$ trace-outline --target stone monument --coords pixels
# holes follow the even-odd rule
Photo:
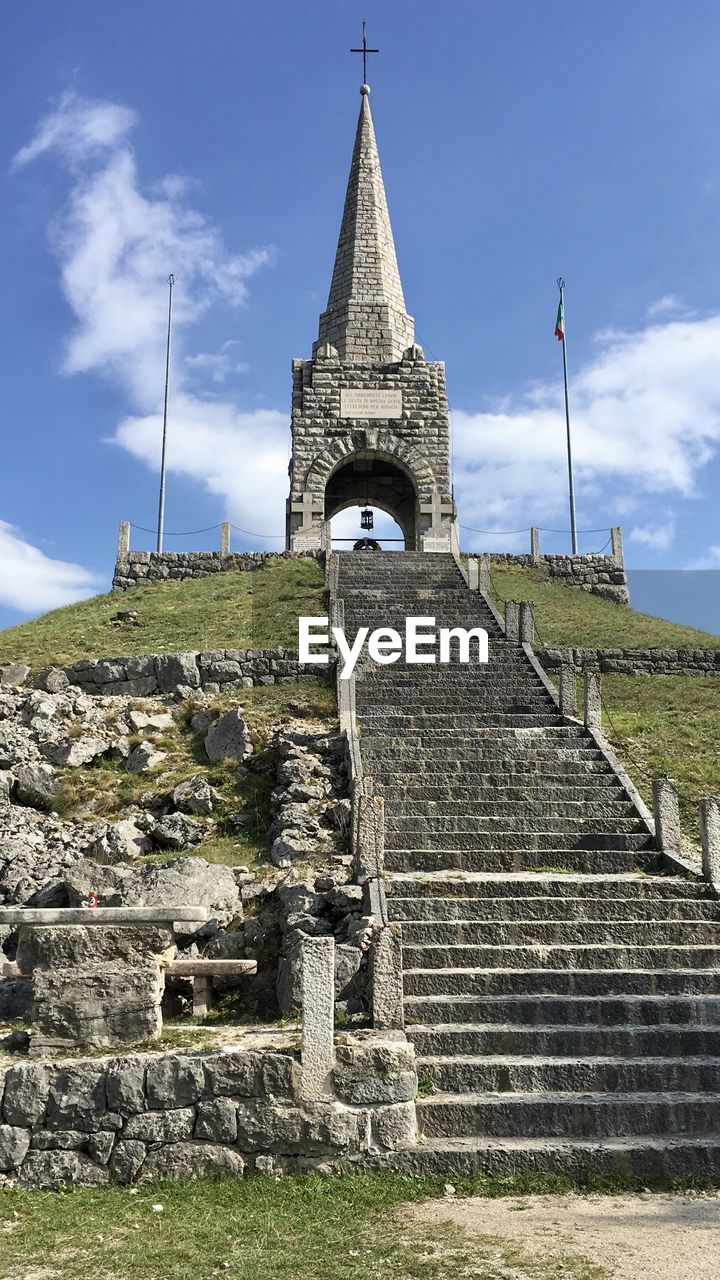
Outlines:
[[[448,551],[457,546],[456,510],[452,494],[449,421],[443,362],[428,362],[414,339],[414,324],[405,307],[369,101],[370,88],[363,83],[359,118],[330,292],[311,359],[293,360],[292,451],[286,525],[288,551],[307,551],[330,548],[330,519],[345,508],[356,505],[375,506],[393,517],[402,530],[406,550]]]

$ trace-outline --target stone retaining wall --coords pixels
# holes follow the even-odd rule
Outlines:
[[[113,578],[112,590],[117,591],[144,584],[170,580],[180,580],[204,578],[220,572],[248,572],[263,568],[267,562],[282,559],[314,559],[322,562],[323,552],[252,552],[224,555],[220,552],[151,552],[129,551],[126,555],[118,557]]]
[[[667,675],[720,676],[720,650],[658,649],[646,649],[638,650],[582,647],[578,648],[556,646],[537,650],[537,655],[542,665],[549,669],[557,668],[562,664],[573,666],[578,670],[595,670],[605,674],[640,675]]]
[[[173,694],[178,688],[202,689],[212,694],[229,685],[248,687],[259,685],[288,684],[307,679],[316,679],[329,668],[299,662],[296,650],[276,649],[222,649],[200,652],[185,652],[160,655],[144,655],[82,660],[66,668],[48,668],[36,678],[35,685],[55,693],[71,684],[92,695],[121,695],[140,697],[163,693]]]
[[[517,565],[541,570],[550,580],[554,580],[563,585],[581,589],[621,604],[629,604],[629,593],[626,573],[622,564],[612,556],[592,554],[582,556],[556,555],[516,555],[508,553],[489,553],[484,557],[491,563]]]
[[[417,1132],[414,1100],[417,1088],[414,1050],[402,1034],[368,1032],[338,1036],[334,1069],[327,1099],[309,1102],[303,1098],[303,1070],[297,1053],[234,1049],[210,1054],[151,1054],[12,1065],[0,1078],[3,1100],[0,1130],[0,1173],[32,1188],[135,1182],[161,1176],[194,1177],[204,1173],[236,1175],[332,1167],[416,1145]]]

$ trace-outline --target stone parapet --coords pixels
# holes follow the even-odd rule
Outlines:
[[[606,674],[631,675],[669,675],[720,676],[720,650],[660,649],[624,649],[556,646],[537,650],[537,655],[543,666],[551,670],[565,665],[574,667],[577,671],[594,670]]]
[[[543,555],[500,553],[488,553],[486,557],[490,563],[516,565],[540,570],[551,580],[563,585],[581,589],[620,604],[629,604],[629,591],[625,569],[614,556],[591,554],[581,556],[559,555]]]
[[[205,578],[221,572],[251,572],[263,568],[267,563],[282,559],[313,559],[322,562],[324,553],[319,551],[297,552],[258,552],[235,553],[224,555],[220,552],[153,552],[128,550],[122,542],[115,568],[112,589],[118,591],[145,584],[167,581]]]
[[[200,689],[213,695],[230,686],[248,687],[292,683],[308,679],[317,679],[326,668],[300,662],[294,649],[224,649],[156,655],[141,655],[82,660],[66,668],[48,668],[36,677],[35,686],[57,691],[58,681],[76,686],[90,695],[143,697],[158,694],[173,694],[179,689]]]
[[[3,1099],[0,1132],[0,1172],[25,1187],[36,1188],[137,1182],[164,1176],[290,1172],[358,1164],[382,1154],[414,1147],[417,1141],[415,1102],[417,1079],[413,1046],[401,1034],[364,1032],[337,1036],[337,1055],[326,1098],[310,1102],[303,1094],[302,1067],[297,1053],[233,1049],[215,1053],[132,1054],[103,1058],[17,1063],[0,1075]]]

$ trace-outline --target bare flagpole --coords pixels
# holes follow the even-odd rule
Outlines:
[[[575,507],[569,403],[567,354],[565,324],[565,307],[564,303],[565,281],[560,276],[557,280],[560,296],[555,333],[562,343],[564,387],[569,490],[569,502],[572,546],[572,553],[575,557],[578,553],[578,546]]]
[[[158,521],[156,551],[161,554],[163,548],[165,497],[168,401],[170,364],[173,290],[176,278],[171,273],[168,278],[169,289],[167,335],[165,381],[163,423]]]

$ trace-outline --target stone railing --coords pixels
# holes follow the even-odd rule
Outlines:
[[[116,563],[113,581],[113,590],[124,590],[138,585],[171,580],[182,580],[207,577],[220,572],[250,572],[262,568],[266,563],[282,559],[313,559],[323,564],[324,552],[257,552],[234,553],[230,550],[230,524],[220,524],[220,547],[219,551],[163,552],[134,551],[130,549],[130,522],[121,522],[119,531]]]
[[[720,649],[669,649],[663,648],[635,649],[551,646],[537,651],[539,659],[545,667],[552,670],[563,665],[571,666],[580,671],[590,669],[606,674],[637,675],[691,675],[695,676],[720,675]]]
[[[301,680],[318,678],[318,666],[299,663],[296,650],[248,648],[119,657],[83,660],[64,668],[48,668],[35,679],[36,686],[56,693],[69,684],[93,695],[124,695],[136,697],[165,693],[172,694],[179,688],[200,689],[213,694],[228,686],[250,687],[257,685],[289,684]]]
[[[384,885],[384,798],[375,794],[373,779],[364,773],[355,703],[356,678],[354,671],[348,680],[336,679],[340,727],[346,738],[348,771],[351,799],[351,850],[354,860],[356,882],[364,886],[365,913],[376,922],[370,954],[372,1021],[375,1028],[402,1029],[404,1025],[402,971],[402,945],[401,926],[389,922]],[[344,626],[344,600],[334,595],[330,599],[331,623],[336,626]],[[334,576],[330,581],[330,590],[338,584]]]

